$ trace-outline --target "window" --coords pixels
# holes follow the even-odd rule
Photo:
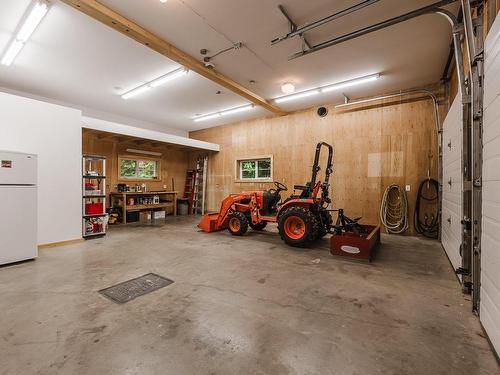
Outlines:
[[[120,179],[143,180],[159,180],[159,175],[158,173],[159,169],[159,161],[150,159],[138,159],[126,157],[120,157],[119,159]]]
[[[237,160],[238,170],[238,174],[239,180],[272,180],[272,157],[265,157],[261,158]]]

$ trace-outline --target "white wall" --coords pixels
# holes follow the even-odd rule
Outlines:
[[[497,18],[485,42],[485,87],[484,98],[483,169],[483,195],[482,210],[483,214],[482,227],[481,277],[480,306],[480,319],[496,351],[500,354],[500,17]]]
[[[81,222],[81,150],[82,146],[81,131],[81,111],[22,97],[0,92],[0,149],[38,154],[38,243],[42,244],[82,238]]]
[[[83,127],[113,133],[152,140],[155,140],[168,143],[196,148],[205,150],[216,151],[220,151],[220,146],[216,144],[194,139],[167,133],[141,128],[131,126],[84,116],[83,119]]]
[[[59,105],[64,107],[76,109],[81,111],[83,115],[90,118],[103,120],[121,124],[126,126],[154,131],[174,135],[181,137],[187,138],[189,134],[187,130],[172,128],[157,124],[139,120],[106,112],[100,111],[80,105],[75,104],[49,98],[22,91],[12,89],[4,87],[0,87],[0,91],[14,95],[20,96],[48,103]]]
[[[461,266],[461,258],[460,254],[461,236],[462,227],[461,223],[462,211],[462,184],[463,184],[461,171],[462,155],[462,120],[461,97],[460,92],[456,97],[448,113],[443,126],[443,181],[442,204],[442,244],[451,263],[455,269]],[[451,179],[451,185],[448,183]]]

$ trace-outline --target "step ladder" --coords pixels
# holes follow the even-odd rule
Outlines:
[[[188,170],[186,174],[186,180],[184,190],[184,198],[189,200],[188,201],[188,214],[191,214],[192,212],[194,200],[194,194],[196,177],[197,171],[194,169],[191,170]]]
[[[198,214],[203,215],[205,212],[205,201],[206,181],[208,162],[208,157],[206,156],[204,157],[198,157],[196,165],[196,174],[194,187],[193,194],[193,204],[191,214]]]

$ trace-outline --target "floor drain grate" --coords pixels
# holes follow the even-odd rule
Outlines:
[[[115,302],[120,303],[125,303],[136,298],[172,284],[175,281],[163,277],[153,273],[150,273],[121,283],[98,291],[98,292]]]

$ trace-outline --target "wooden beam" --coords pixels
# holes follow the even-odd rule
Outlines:
[[[189,69],[243,97],[251,102],[279,115],[286,115],[287,112],[265,100],[265,99],[215,70],[206,68],[204,64],[188,54],[184,52],[170,43],[116,12],[94,0],[62,0],[62,2],[67,4],[127,36]]]

